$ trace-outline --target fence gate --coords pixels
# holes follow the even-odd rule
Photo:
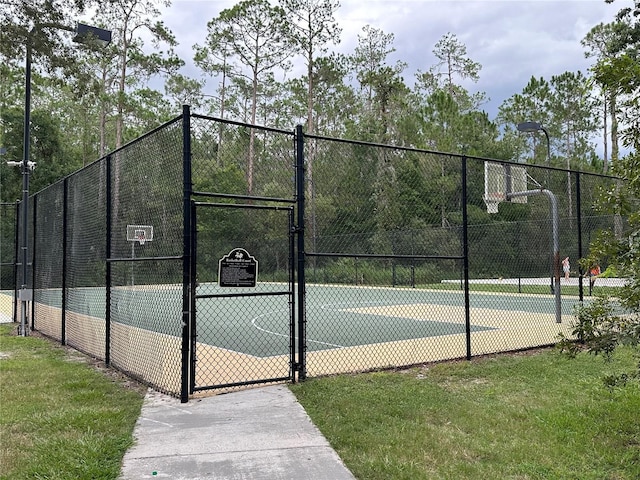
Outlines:
[[[194,270],[192,304],[191,391],[233,387],[252,384],[292,380],[295,362],[294,229],[294,205],[270,204],[267,200],[237,199],[246,203],[192,203]]]

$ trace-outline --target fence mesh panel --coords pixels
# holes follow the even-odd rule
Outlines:
[[[64,225],[64,192],[65,186],[64,182],[59,182],[38,193],[36,208],[36,225],[34,243],[37,262],[34,269],[34,328],[43,333],[62,342],[62,322],[63,278],[62,273],[65,253],[63,249]]]
[[[543,188],[551,193],[557,202],[557,237],[555,241],[552,208],[552,200],[549,194],[533,194],[517,202],[506,201],[500,204],[498,213],[492,215],[480,214],[475,218],[471,214],[468,227],[470,276],[472,285],[480,284],[484,290],[493,289],[493,296],[488,298],[487,293],[474,292],[470,297],[472,323],[485,323],[496,330],[476,335],[471,341],[471,354],[475,355],[547,345],[557,342],[560,333],[570,337],[574,308],[582,298],[591,294],[587,273],[577,261],[588,254],[590,238],[599,226],[611,225],[611,218],[594,210],[598,185],[603,186],[608,182],[603,177],[526,165],[527,177],[526,190],[538,192]],[[484,181],[482,172],[470,168],[469,185]],[[558,262],[566,258],[570,266],[566,276]],[[562,297],[558,310],[553,300],[558,288]],[[557,260],[554,241],[558,243]],[[476,310],[473,305],[482,305]]]
[[[308,376],[402,366],[551,344],[570,327],[574,305],[612,283],[606,277],[590,283],[585,266],[578,263],[599,231],[610,228],[622,236],[626,219],[596,210],[598,191],[615,188],[614,178],[527,165],[523,178],[512,170],[511,184],[534,193],[499,204],[497,213],[489,214],[485,202],[485,159],[305,135],[305,219],[297,226],[296,146],[293,132],[243,125],[195,115],[190,117],[190,151],[183,145],[184,123],[180,117],[33,196],[29,201],[27,279],[23,281],[21,253],[15,246],[23,244],[19,203],[0,205],[1,314],[12,315],[16,303],[12,291],[34,278],[33,326],[46,334],[108,363],[173,396],[184,393],[184,386],[242,385],[288,378],[304,364]],[[258,259],[258,286],[233,290],[233,295],[219,285],[219,260],[239,247]],[[568,257],[570,265],[567,278],[556,267],[558,259]],[[192,213],[185,206],[185,189],[192,187]],[[305,272],[295,271],[298,253],[304,253]],[[550,191],[557,202],[558,222],[553,221]],[[304,252],[296,252],[295,241],[304,232]],[[185,235],[185,226],[192,221],[193,240]],[[295,288],[294,281],[303,274],[306,281]],[[186,326],[185,311],[196,321]],[[185,283],[185,272],[196,281]],[[145,239],[131,233],[144,230]]]
[[[308,141],[305,152],[309,171],[306,209],[307,289],[307,375],[314,375],[412,364],[463,356],[465,352],[464,333],[464,316],[449,317],[439,305],[444,304],[463,313],[464,300],[459,287],[462,272],[461,185],[461,162],[458,158],[403,149],[316,138]],[[458,282],[451,290],[433,291],[424,287],[452,278]],[[436,296],[440,304],[433,303]]]
[[[181,370],[182,296],[183,210],[182,122],[175,122],[138,140],[111,156],[111,247],[110,258],[123,260],[111,264],[111,295],[110,299],[111,327],[111,364],[152,384],[162,391],[175,394],[180,391]],[[153,227],[153,235],[147,235],[143,243],[132,239],[129,226]]]
[[[176,120],[124,147],[113,154],[94,163],[31,197],[30,202],[28,277],[33,273],[33,327],[40,331],[96,358],[102,359],[164,392],[178,394],[181,388],[181,349],[183,317],[183,252],[184,242],[182,121]],[[2,208],[3,247],[11,244],[3,238],[12,236],[22,244],[20,212],[15,213],[18,204]],[[127,240],[127,225],[153,225],[154,235],[144,245]],[[17,287],[22,284],[21,261],[8,256],[3,249],[2,258],[6,258],[18,275],[8,274],[8,265],[2,265],[3,281]],[[12,221],[15,228],[5,229]]]
[[[532,190],[531,195],[500,203],[497,214],[488,214],[485,202],[485,159],[466,158],[467,245],[464,249],[462,157],[458,156],[325,139],[308,139],[305,151],[308,171],[306,234],[307,272],[307,373],[311,375],[403,365],[554,344],[560,332],[569,336],[573,309],[583,295],[593,293],[577,260],[588,253],[589,239],[599,227],[610,228],[623,219],[610,218],[594,210],[597,191],[611,181],[598,176],[525,165],[526,176],[508,173],[513,191]],[[568,258],[571,265],[568,279],[555,280],[555,254]],[[554,193],[557,204],[557,239],[559,251],[555,253],[551,202],[542,188]],[[468,253],[469,296],[467,311],[464,293],[464,255]],[[559,310],[555,301],[556,287],[562,294]],[[332,332],[320,340],[319,329]]]
[[[100,359],[105,359],[105,320],[106,310],[104,301],[106,294],[105,276],[106,264],[106,216],[107,194],[106,161],[103,159],[88,166],[75,175],[68,178],[67,207],[67,251],[65,331],[66,341],[70,346]]]
[[[0,312],[4,318],[15,320],[15,311],[16,305],[14,293],[17,285],[16,281],[17,245],[16,243],[18,203],[0,203],[0,308]]]
[[[201,116],[193,116],[191,120],[192,143],[191,147],[192,159],[192,178],[194,191],[288,199],[292,198],[295,187],[295,154],[292,132],[239,125]]]

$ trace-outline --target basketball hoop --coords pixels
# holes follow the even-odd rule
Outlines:
[[[487,208],[487,214],[494,214],[498,213],[498,209],[499,203],[505,200],[505,196],[500,193],[494,192],[483,195],[483,199]]]
[[[144,230],[137,230],[135,234],[135,240],[139,242],[140,245],[144,245],[146,240],[146,234]]]

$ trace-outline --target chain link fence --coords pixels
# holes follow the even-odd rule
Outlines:
[[[33,251],[36,255],[37,261],[34,270],[34,279],[33,286],[34,296],[32,322],[32,328],[36,329],[46,335],[59,341],[63,339],[62,325],[63,287],[65,254],[64,250],[65,228],[65,185],[61,182],[47,188],[34,197],[38,200],[35,204],[35,223],[37,227],[34,231]]]
[[[182,367],[184,238],[183,121],[178,118],[32,196],[30,200],[30,217],[28,250],[29,262],[28,275],[33,275],[33,300],[29,314],[31,328],[119,369],[161,391],[174,395],[182,394]],[[22,282],[19,256],[7,250],[3,254],[3,276],[5,285],[11,285],[13,299]],[[3,247],[16,244],[7,240],[13,235],[21,246],[20,222],[9,206],[2,206]],[[149,226],[154,235],[141,240],[128,237],[130,226]],[[6,264],[15,263],[11,271]]]
[[[110,363],[169,393],[176,394],[182,392],[183,278],[183,253],[184,235],[183,200],[184,192],[183,169],[183,121],[177,120],[149,134],[111,156],[110,171],[111,200],[108,204],[110,223],[108,276],[110,280],[109,311],[110,338]],[[147,233],[140,238],[139,230]]]
[[[191,142],[194,204],[193,213],[196,287],[193,308],[196,314],[192,329],[193,342],[192,391],[227,388],[292,379],[294,364],[294,259],[293,255],[295,187],[295,154],[292,132],[221,121],[194,115],[191,122],[192,138]],[[254,270],[231,267],[223,271],[221,264],[230,265],[236,255],[241,255]]]
[[[624,235],[625,219],[600,213],[594,205],[600,189],[615,187],[615,178],[533,165],[515,165],[496,160],[323,137],[229,122],[188,113],[181,116],[31,197],[29,223],[27,284],[34,286],[29,326],[184,401],[197,391],[212,388],[238,388],[248,384],[301,379],[312,376],[396,367],[550,345],[569,333],[574,305],[617,283],[609,277],[591,282],[577,261],[589,253],[589,243],[603,228]],[[16,320],[17,292],[23,283],[18,245],[22,245],[19,204],[0,205],[2,312]],[[508,166],[502,179],[515,192],[527,191],[495,205],[496,213],[487,212],[487,171]],[[221,266],[232,253],[255,269],[237,269],[223,282]],[[570,265],[566,278],[559,262],[567,256]]]
[[[17,203],[0,203],[0,293],[0,315],[4,321],[17,321],[17,307],[16,296],[17,280],[17,271],[18,239],[17,233],[19,204]]]
[[[598,190],[611,185],[614,180],[603,176],[528,165],[513,165],[508,162],[389,146],[307,136],[305,147],[307,171],[306,213],[307,370],[308,376],[402,366],[555,344],[560,333],[570,337],[573,307],[593,293],[587,274],[577,261],[588,253],[589,242],[598,230],[619,224],[618,231],[623,232],[622,219],[600,214],[594,207]],[[487,212],[487,165],[507,168],[500,180],[514,192],[530,192],[499,203],[496,214]],[[567,277],[559,276],[559,260],[568,257],[571,266]],[[600,284],[620,285],[619,281],[599,280]],[[549,194],[558,207],[555,220]]]

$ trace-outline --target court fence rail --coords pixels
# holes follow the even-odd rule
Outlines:
[[[310,376],[393,368],[555,344],[560,333],[570,336],[573,307],[616,281],[602,278],[592,282],[577,260],[587,255],[590,241],[606,228],[624,236],[626,219],[596,210],[597,195],[621,180],[609,176],[463,155],[309,135],[299,127],[290,132],[192,114],[187,105],[180,116],[29,197],[28,278],[22,279],[18,249],[23,243],[19,202],[0,205],[2,312],[17,323],[24,307],[29,328],[102,361],[159,391],[185,401],[202,390],[239,388],[250,384],[302,380]],[[505,184],[520,189],[554,192],[558,205],[555,226],[548,197],[533,195],[500,203],[496,214],[487,214],[486,168],[502,169]],[[567,278],[561,273],[558,254],[571,262]],[[20,286],[26,284],[32,297],[21,295]],[[553,252],[554,233],[559,241],[559,252]],[[552,300],[562,294],[560,306]]]

